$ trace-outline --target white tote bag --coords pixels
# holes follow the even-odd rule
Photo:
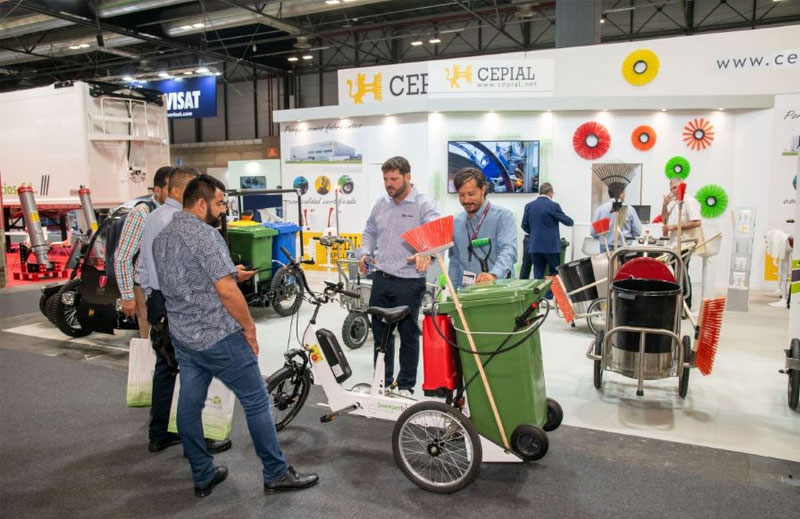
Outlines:
[[[234,393],[217,378],[213,378],[208,390],[204,408],[202,412],[202,421],[205,438],[220,441],[229,437],[231,432],[235,399]],[[169,432],[177,433],[177,411],[180,389],[180,374],[177,375],[173,396],[168,427]]]
[[[129,358],[128,377],[126,399],[126,405],[129,407],[146,407],[151,405],[152,399],[152,383],[156,360],[156,354],[152,347],[149,339],[132,338],[129,347]]]

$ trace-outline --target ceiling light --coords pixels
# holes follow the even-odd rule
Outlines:
[[[438,38],[432,38],[434,39],[430,39],[429,42],[431,44],[437,44],[441,42],[442,41]]]
[[[216,72],[212,75],[216,76],[220,76],[221,74],[221,72]]]
[[[195,72],[199,74],[205,74],[210,72],[208,68],[204,67],[197,68]]]
[[[292,56],[294,57],[291,57],[287,58],[287,61],[291,62],[295,62],[299,60],[299,58]]]
[[[89,48],[90,46],[90,45],[86,43],[83,43],[78,45],[80,46],[78,47],[83,48]]]
[[[204,28],[204,23],[200,22],[199,23],[195,23],[191,25],[193,26],[191,27],[199,29],[200,28]]]
[[[134,78],[130,76],[127,75],[122,77],[122,80],[126,82],[133,82],[134,80]]]
[[[357,0],[343,0],[344,3],[350,3],[355,1]]]
[[[341,3],[340,0],[326,0],[326,2],[325,3],[329,5],[336,5]]]
[[[180,27],[183,30],[191,30],[193,28],[192,25],[185,25]]]
[[[303,55],[302,58],[304,60],[309,60],[313,59],[313,56],[311,55]]]
[[[158,75],[159,77],[164,78],[168,78],[171,76],[168,73],[164,72],[159,72]]]
[[[389,116],[392,114],[387,113],[383,114],[388,117]]]
[[[414,40],[416,41],[412,41],[411,44],[413,46],[418,46],[423,45],[423,42],[419,40]]]
[[[608,112],[608,109],[604,108],[603,110],[602,108],[602,112]]]
[[[186,75],[191,75],[192,73],[192,71],[184,71],[183,74]]]
[[[662,108],[661,110],[662,112],[666,112],[668,110],[666,108]]]
[[[76,50],[80,49],[80,46],[78,45],[72,45],[68,47],[70,48],[68,49]]]
[[[718,108],[719,111],[724,111],[725,108],[723,107]]]
[[[601,18],[600,22],[601,24],[605,24],[605,18]]]

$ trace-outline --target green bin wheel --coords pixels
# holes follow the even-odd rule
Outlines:
[[[563,420],[563,410],[558,402],[551,398],[547,398],[547,420],[543,427],[544,431],[549,432],[558,428]]]
[[[686,398],[688,391],[689,377],[690,369],[687,367],[682,369],[682,373],[679,382],[679,396],[682,398]],[[691,340],[689,336],[682,336],[682,345],[684,353],[684,362],[689,362],[692,350],[691,349]]]
[[[789,376],[787,393],[788,399],[788,404],[791,409],[797,410],[800,399],[800,370],[794,369],[789,370]],[[796,339],[792,339],[790,346],[790,355],[792,359],[800,360],[800,340]]]
[[[282,266],[272,278],[270,286],[272,293],[271,305],[278,314],[285,317],[296,313],[302,303],[304,290],[301,284],[288,268]]]
[[[441,402],[431,401],[423,401],[408,407],[400,416],[395,424],[392,436],[392,445],[395,462],[407,478],[420,488],[437,493],[452,493],[467,487],[478,475],[482,458],[482,448],[480,438],[473,423],[457,409]]]
[[[521,424],[515,428],[511,436],[510,441],[512,450],[519,455],[525,461],[536,461],[544,457],[548,450],[549,446],[548,436],[544,430],[534,425],[526,424]]]
[[[602,386],[603,371],[602,362],[599,360],[595,360],[594,363],[593,381],[595,389],[600,389]],[[605,330],[602,329],[597,331],[593,354],[602,356],[603,345]]]

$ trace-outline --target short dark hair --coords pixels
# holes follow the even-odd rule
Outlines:
[[[169,186],[170,190],[174,188],[184,188],[193,179],[200,176],[200,172],[194,168],[185,166],[182,166],[174,169],[169,179]]]
[[[395,170],[399,170],[402,175],[409,174],[411,170],[410,165],[407,159],[401,156],[396,156],[386,160],[381,167],[382,172],[384,173]]]
[[[625,190],[625,188],[622,184],[614,183],[608,187],[608,192],[609,198],[614,199],[618,199]]]
[[[549,182],[545,182],[540,185],[539,192],[540,195],[546,195],[552,192],[553,190],[553,186]]]
[[[153,187],[158,187],[163,188],[167,186],[169,181],[169,177],[171,176],[175,168],[171,166],[163,166],[157,170],[153,178]]]
[[[190,208],[194,206],[196,202],[201,199],[205,200],[209,205],[214,198],[216,190],[218,189],[224,192],[226,188],[222,182],[212,176],[205,174],[201,174],[189,182],[184,191],[183,204],[183,208]]]
[[[460,189],[463,185],[471,180],[475,180],[477,188],[480,188],[486,185],[486,176],[481,170],[471,167],[466,167],[457,171],[454,176],[453,182],[456,190]]]

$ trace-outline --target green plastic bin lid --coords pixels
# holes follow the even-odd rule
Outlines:
[[[460,288],[457,292],[460,301],[465,308],[481,306],[506,304],[541,299],[549,282],[540,280],[502,279],[490,284],[483,284]],[[439,311],[446,313],[450,313],[456,310],[454,304],[451,300],[439,304]],[[539,294],[535,294],[536,289],[540,290]]]
[[[258,226],[230,227],[228,229],[228,234],[251,235],[254,237],[271,237],[280,234],[276,230],[258,225]]]

